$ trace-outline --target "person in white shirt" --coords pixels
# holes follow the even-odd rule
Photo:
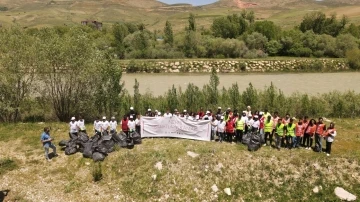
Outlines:
[[[77,121],[78,123],[78,127],[81,133],[82,132],[86,133],[86,131],[85,123],[84,119],[80,116],[79,115],[79,120]]]
[[[136,116],[135,123],[135,128],[136,132],[140,134],[141,126],[140,118],[141,120],[141,118],[139,114]]]
[[[116,122],[115,117],[111,117],[111,119],[109,123],[110,127],[110,133],[113,134],[117,132],[117,120]]]
[[[101,127],[102,123],[99,119],[99,118],[98,116],[94,122],[94,129],[95,135],[101,135]]]
[[[258,118],[258,115],[255,115],[254,118],[254,120],[252,124],[252,131],[254,132],[258,132],[260,126],[260,122]]]
[[[69,125],[69,137],[72,139],[77,137],[78,135],[78,124],[75,118],[76,117],[72,117],[70,122]]]
[[[101,133],[102,131],[103,135],[105,134],[107,135],[109,131],[108,131],[110,127],[110,123],[107,121],[105,115],[102,119],[101,126]]]
[[[247,106],[246,115],[247,117],[252,116],[251,110],[251,106]]]
[[[135,124],[134,117],[132,116],[130,116],[130,118],[127,124],[129,129],[129,132],[130,134],[135,131],[136,127],[136,122]]]
[[[254,122],[254,121],[251,115],[249,116],[248,117],[245,122],[245,133],[246,133],[252,130],[253,129],[251,129]]]
[[[217,129],[219,121],[217,119],[213,119],[211,122],[211,130],[212,128],[211,135],[211,140],[214,140],[215,139],[215,135],[217,135],[216,132],[217,134]]]
[[[224,120],[224,116],[222,116],[221,115],[220,120],[218,123],[217,128],[219,139],[220,142],[222,142],[224,138],[224,135],[226,123]]]
[[[170,118],[171,116],[172,118],[172,113],[171,115],[169,108],[164,115],[164,117]]]

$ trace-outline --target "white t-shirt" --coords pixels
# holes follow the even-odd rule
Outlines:
[[[218,133],[219,132],[224,132],[226,123],[227,122],[223,121],[220,123],[220,120],[217,126]]]
[[[94,129],[98,131],[101,131],[101,127],[102,123],[101,121],[94,121]]]
[[[251,120],[247,119],[245,123],[247,124],[245,125],[252,126],[254,122],[254,120],[253,119],[249,119]]]
[[[72,120],[69,124],[70,128],[70,133],[77,133],[78,131],[78,122],[74,121],[73,123]]]
[[[246,116],[245,116],[241,116],[241,119],[245,124],[248,119]]]
[[[194,120],[194,117],[192,116],[188,116],[187,119],[190,120]]]
[[[117,125],[117,121],[111,121],[109,122],[110,128],[110,130],[115,130],[116,132]]]
[[[127,126],[128,124],[128,127],[130,131],[134,131],[135,129],[136,124],[134,120],[133,121],[129,120]]]
[[[216,131],[217,129],[217,128],[219,121],[217,120],[213,120],[215,121],[211,122],[212,128],[211,126],[212,130]]]
[[[172,114],[170,113],[166,113],[165,112],[164,117],[172,117]]]
[[[260,121],[258,120],[256,121],[254,121],[252,125],[253,128],[259,128],[260,126]]]
[[[103,121],[101,122],[101,126],[102,130],[107,130],[109,128],[110,124],[106,119],[105,121]]]
[[[85,130],[85,128],[86,130],[85,123],[84,119],[80,119],[82,120],[78,120],[78,126],[80,129],[81,130]]]
[[[137,117],[135,120],[135,124],[136,126],[140,126],[140,121]]]

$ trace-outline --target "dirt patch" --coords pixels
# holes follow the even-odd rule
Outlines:
[[[236,6],[241,9],[249,8],[254,7],[258,5],[257,3],[245,2],[238,0],[233,0]]]

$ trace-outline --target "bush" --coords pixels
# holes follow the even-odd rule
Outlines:
[[[346,52],[346,57],[348,61],[349,67],[352,69],[356,70],[360,70],[360,50],[358,49],[353,49]]]
[[[93,164],[93,168],[92,172],[93,180],[96,182],[101,180],[103,176],[102,173],[102,171],[101,162],[97,162]]]

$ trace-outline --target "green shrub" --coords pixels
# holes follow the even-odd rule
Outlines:
[[[351,69],[358,70],[360,69],[360,49],[353,49],[346,52],[346,57],[348,61],[349,66]]]

